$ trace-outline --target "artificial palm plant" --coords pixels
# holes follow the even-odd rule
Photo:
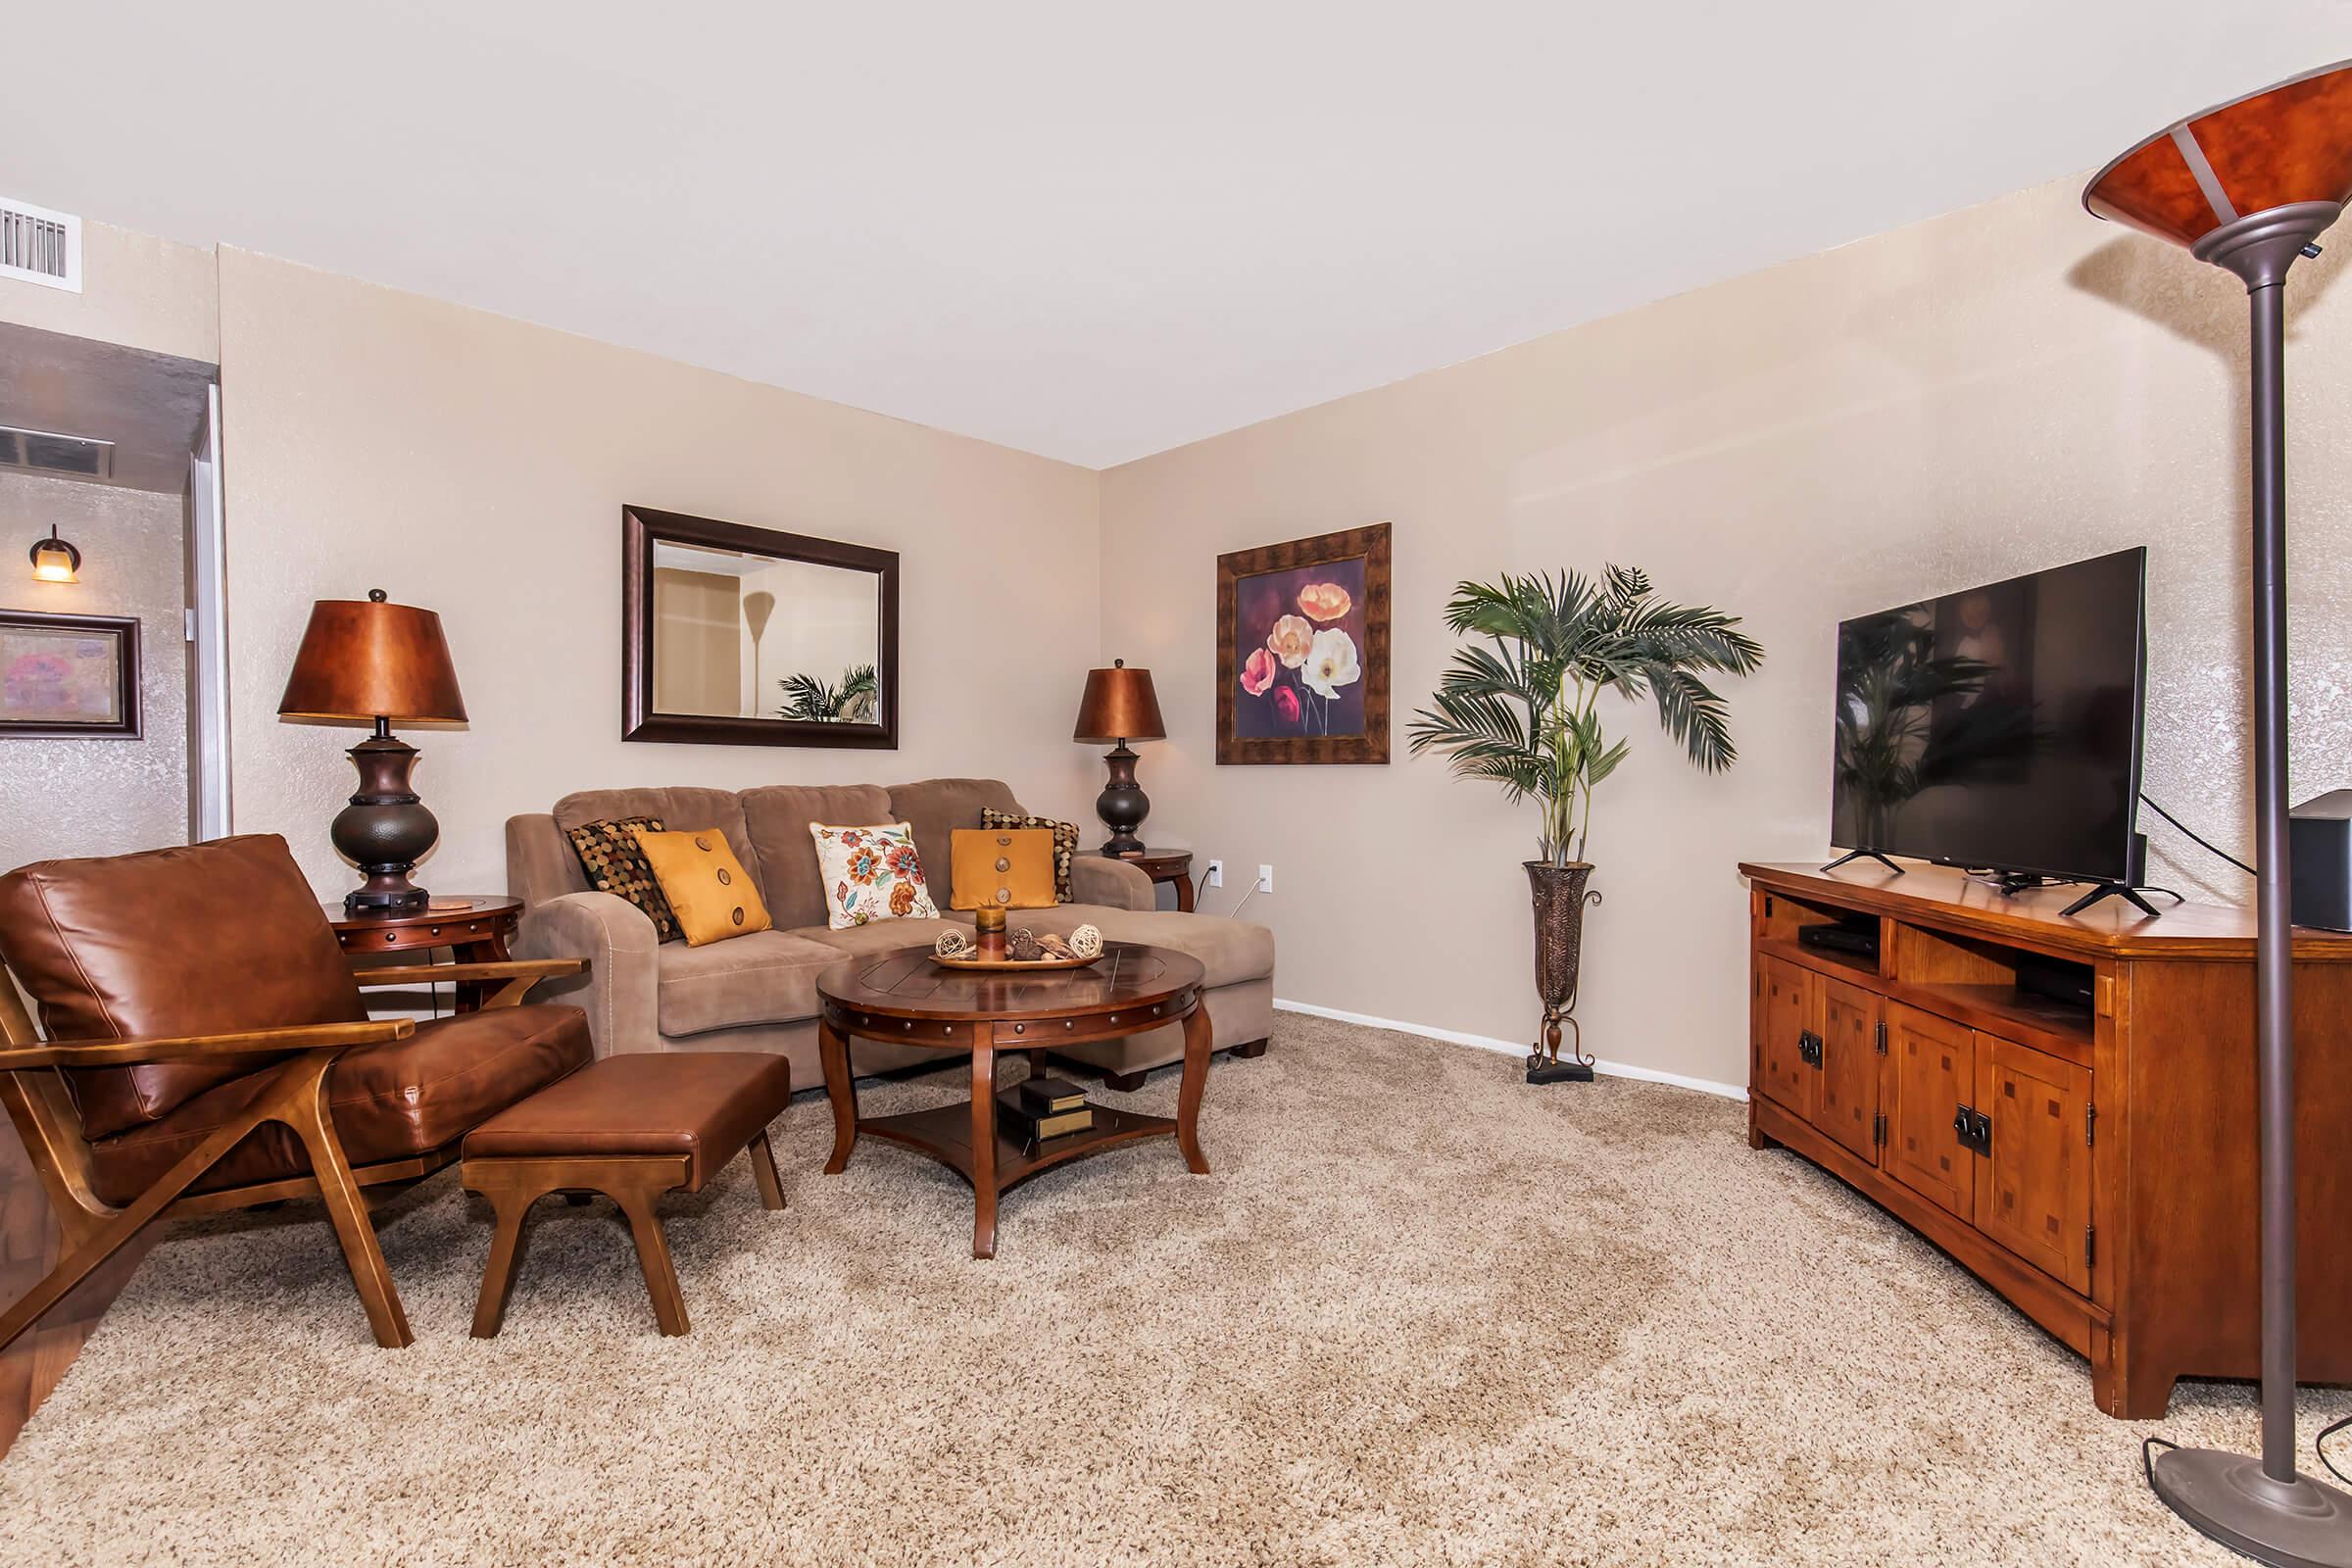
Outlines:
[[[1721,771],[1736,760],[1725,701],[1702,677],[1714,673],[1747,674],[1760,665],[1763,649],[1738,628],[1740,618],[1706,607],[1684,607],[1660,600],[1643,571],[1610,564],[1597,582],[1578,573],[1503,574],[1493,584],[1461,582],[1446,609],[1449,629],[1488,640],[1458,648],[1428,709],[1418,711],[1409,731],[1410,750],[1445,753],[1456,775],[1500,783],[1513,802],[1534,799],[1543,810],[1539,861],[1556,866],[1583,860],[1595,789],[1624,760],[1627,742],[1608,743],[1596,706],[1603,691],[1613,690],[1630,699],[1653,698],[1661,724],[1702,770]]]
[[[845,671],[838,689],[808,672],[796,673],[777,682],[787,699],[778,711],[781,718],[818,722],[872,722],[878,694],[878,679],[875,665],[864,662]]]
[[[1591,1079],[1592,1069],[1573,1014],[1580,974],[1583,910],[1600,896],[1587,887],[1593,868],[1584,859],[1595,787],[1620,765],[1628,743],[1605,736],[1597,707],[1603,691],[1654,701],[1662,725],[1705,771],[1723,770],[1736,760],[1724,700],[1702,678],[1713,673],[1746,674],[1761,664],[1762,648],[1739,629],[1738,616],[1659,600],[1644,572],[1611,565],[1597,582],[1577,574],[1504,574],[1492,584],[1458,583],[1446,614],[1451,630],[1487,639],[1458,649],[1428,708],[1417,713],[1408,733],[1411,751],[1446,754],[1456,775],[1500,783],[1513,802],[1534,799],[1543,810],[1538,858],[1527,862],[1536,926],[1536,977],[1543,1008],[1542,1033],[1526,1063],[1530,1083]],[[1576,1033],[1572,1061],[1558,1059],[1563,1026]]]

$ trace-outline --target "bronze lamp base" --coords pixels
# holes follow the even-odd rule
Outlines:
[[[374,736],[348,750],[359,776],[359,789],[333,820],[329,837],[338,851],[359,865],[365,880],[347,896],[344,905],[349,914],[422,909],[430,900],[428,892],[412,884],[409,873],[438,840],[438,822],[410,786],[410,774],[418,752],[390,734],[387,720],[378,719]]]

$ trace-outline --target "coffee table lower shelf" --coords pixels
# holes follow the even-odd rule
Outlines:
[[[1205,972],[1198,958],[1142,944],[1108,943],[1100,963],[1083,970],[1007,976],[940,968],[928,948],[912,947],[876,957],[846,959],[819,973],[818,1046],[836,1135],[825,1174],[843,1173],[862,1133],[904,1145],[958,1171],[974,1192],[973,1257],[995,1256],[998,1196],[1040,1172],[1126,1144],[1172,1137],[1187,1169],[1199,1176],[1210,1171],[1197,1132],[1212,1044],[1211,1022],[1200,1002]],[[1183,1068],[1174,1119],[1096,1105],[1093,1127],[1035,1147],[1018,1143],[999,1132],[996,1066],[1000,1053],[1022,1053],[1035,1074],[1048,1051],[1115,1040],[1182,1023]],[[870,1118],[859,1115],[848,1042],[853,1036],[969,1055],[973,1099],[928,1110]]]
[[[1177,1134],[1177,1121],[1171,1118],[1093,1105],[1094,1127],[1037,1144],[1020,1143],[1000,1132],[995,1140],[994,1186],[998,1195],[1050,1168],[1121,1145]],[[896,1142],[927,1154],[954,1169],[977,1187],[972,1154],[972,1114],[967,1102],[931,1109],[858,1121],[858,1132]]]

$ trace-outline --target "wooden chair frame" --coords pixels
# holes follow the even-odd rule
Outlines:
[[[403,1348],[414,1339],[369,1220],[363,1188],[426,1176],[458,1157],[458,1142],[411,1158],[355,1168],[350,1164],[332,1122],[326,1086],[333,1063],[347,1049],[411,1037],[416,1025],[407,1018],[330,1023],[197,1036],[120,1041],[41,1042],[6,971],[0,969],[0,1097],[40,1178],[62,1233],[61,1261],[0,1317],[0,1349],[5,1349],[152,1220],[235,1209],[296,1197],[318,1197],[325,1205],[378,1346]],[[264,1071],[270,1082],[250,1106],[209,1136],[128,1204],[117,1208],[98,1199],[90,1180],[90,1150],[58,1069],[137,1064],[270,1052],[298,1053]],[[374,967],[354,972],[362,988],[451,982],[466,985],[506,982],[481,1003],[484,1007],[515,1006],[538,981],[585,972],[583,959],[547,959]],[[187,1188],[268,1121],[285,1125],[303,1142],[313,1174],[182,1197]]]

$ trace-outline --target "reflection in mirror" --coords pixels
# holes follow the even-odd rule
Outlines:
[[[880,598],[877,572],[656,539],[653,548],[653,668],[656,710],[664,713],[870,724],[879,721]]]
[[[886,747],[896,745],[897,555],[892,552],[640,508],[624,510],[624,739],[787,745]]]

